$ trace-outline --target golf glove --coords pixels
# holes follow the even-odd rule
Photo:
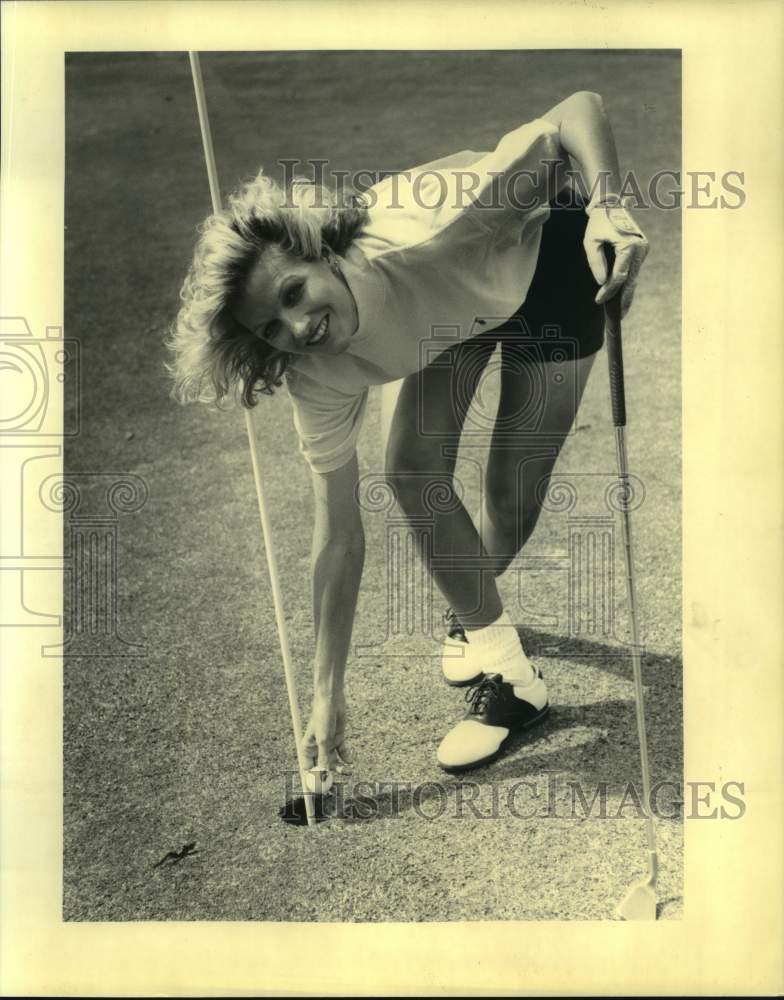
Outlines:
[[[595,279],[600,286],[596,299],[597,304],[602,304],[621,290],[621,316],[625,315],[631,305],[639,270],[648,253],[649,243],[619,195],[608,195],[588,205],[586,209],[589,218],[583,242],[589,265]],[[604,249],[605,244],[612,245],[616,254],[612,274],[608,275],[608,269]]]

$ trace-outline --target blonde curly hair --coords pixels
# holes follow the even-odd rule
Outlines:
[[[242,290],[252,267],[264,253],[272,249],[303,260],[340,259],[366,222],[367,208],[361,197],[351,192],[335,194],[303,178],[295,178],[286,190],[262,172],[228,198],[228,208],[210,216],[201,224],[192,262],[180,293],[182,305],[165,341],[172,358],[164,364],[173,382],[171,396],[183,403],[200,401],[220,404],[233,388],[244,407],[254,407],[260,394],[271,394],[281,383],[290,355],[272,348],[235,320],[230,311],[233,300]]]

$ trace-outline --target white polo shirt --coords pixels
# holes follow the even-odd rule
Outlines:
[[[538,118],[506,134],[492,153],[465,151],[388,178],[365,193],[370,202],[368,223],[346,253],[342,270],[357,304],[359,326],[347,351],[340,355],[293,356],[285,376],[301,451],[312,469],[324,473],[338,469],[353,456],[367,400],[369,386],[392,381],[422,369],[451,344],[502,325],[524,301],[537,264],[542,224],[548,219],[552,162],[562,155],[555,125]]]

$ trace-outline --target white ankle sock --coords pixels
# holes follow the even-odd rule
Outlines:
[[[524,652],[516,629],[508,613],[504,611],[496,621],[489,625],[477,630],[467,631],[466,635],[469,645],[492,657],[494,671],[502,674],[505,681],[527,685],[535,678],[536,672]]]
[[[484,646],[492,644],[503,647],[511,646],[515,641],[519,642],[514,624],[512,622],[508,612],[503,611],[500,617],[493,623],[474,630],[467,630],[466,634],[472,644]]]

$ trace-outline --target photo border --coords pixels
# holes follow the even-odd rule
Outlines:
[[[219,995],[405,993],[625,994],[764,993],[781,991],[784,875],[782,784],[782,479],[782,252],[781,209],[773,194],[781,190],[782,54],[784,6],[765,0],[738,5],[603,0],[602,5],[535,3],[398,3],[386,10],[352,2],[3,3],[2,316],[25,316],[36,336],[63,320],[64,52],[73,51],[348,49],[485,49],[662,48],[683,50],[683,171],[743,169],[747,199],[741,211],[684,211],[682,371],[683,411],[683,604],[685,781],[736,777],[745,782],[747,813],[735,824],[686,822],[684,919],[655,924],[506,921],[456,924],[72,923],[62,922],[62,662],[41,657],[42,633],[37,628],[2,630],[2,892],[0,896],[0,983],[4,993]],[[52,534],[51,514],[28,508],[24,517],[47,551],[62,552],[62,536]],[[54,606],[62,599],[60,582],[52,584]]]

